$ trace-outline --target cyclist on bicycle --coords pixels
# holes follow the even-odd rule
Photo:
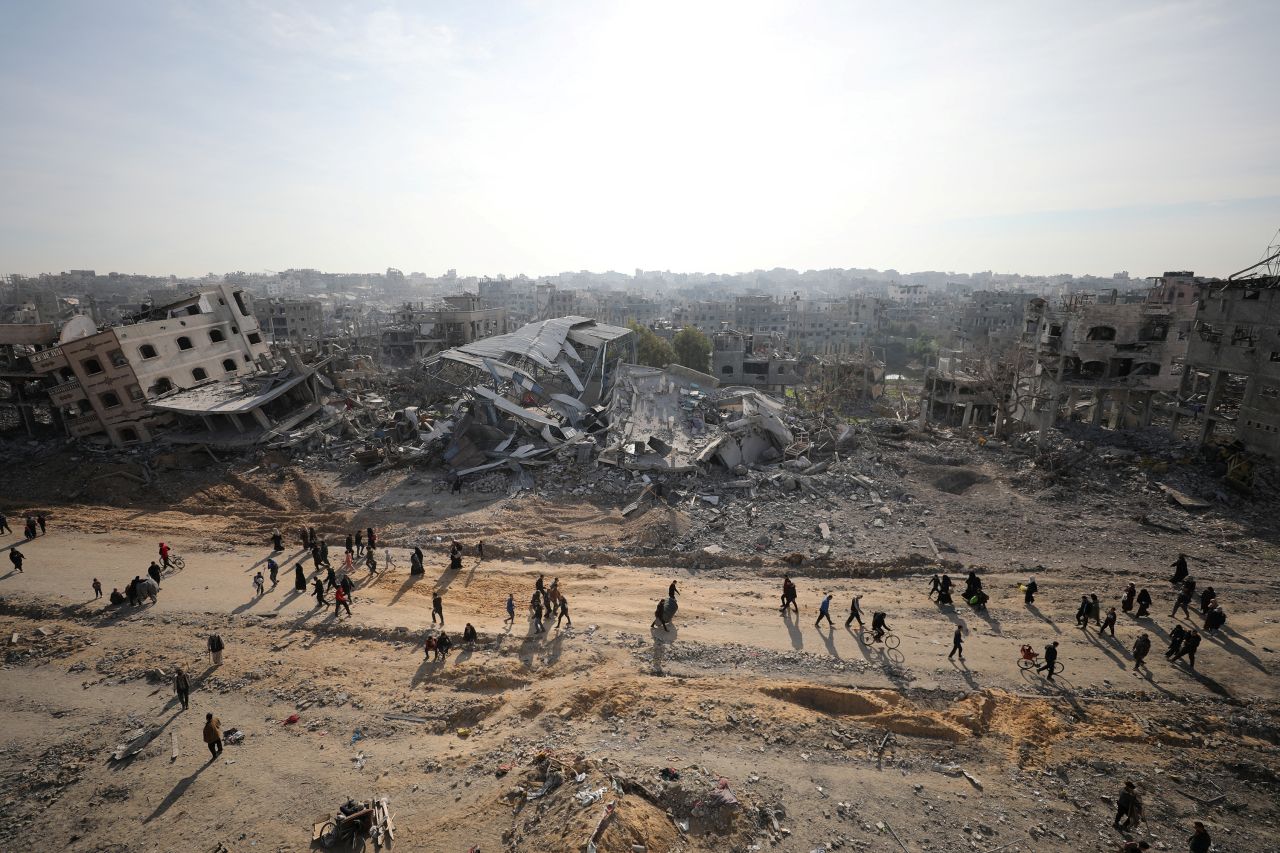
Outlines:
[[[880,642],[884,634],[891,630],[885,623],[887,616],[886,612],[878,611],[873,614],[872,624],[873,642]]]

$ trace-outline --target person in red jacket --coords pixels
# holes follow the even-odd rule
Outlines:
[[[347,595],[342,585],[335,588],[335,619],[339,616],[344,607],[348,616],[352,616]]]
[[[158,552],[164,568],[168,568],[171,566],[169,558],[170,550],[169,546],[164,542],[160,542],[158,548]]]

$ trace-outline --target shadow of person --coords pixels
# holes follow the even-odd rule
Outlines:
[[[1062,633],[1055,620],[1047,616],[1034,604],[1029,604],[1025,606],[1026,610],[1039,619],[1049,624],[1057,634],[1061,635]]]
[[[1218,645],[1230,654],[1239,657],[1252,666],[1265,674],[1270,674],[1267,669],[1256,655],[1241,646],[1229,637],[1201,630],[1201,635],[1207,640]]]
[[[201,773],[213,763],[212,761],[205,761],[190,775],[180,780],[150,815],[144,818],[144,824],[148,823],[162,815],[178,801]]]
[[[395,605],[407,592],[410,588],[414,586],[423,575],[414,575],[410,574],[406,579],[390,600],[387,606]]]
[[[441,662],[433,660],[431,655],[425,654],[419,666],[411,678],[411,687],[416,687],[426,680],[428,676],[437,671]]]
[[[678,638],[679,630],[674,623],[668,623],[669,630],[665,630],[659,627],[651,625],[650,630],[651,637],[655,642],[662,643],[667,645],[674,644]]]
[[[1083,633],[1085,637],[1093,646],[1101,651],[1117,665],[1117,667],[1123,670],[1127,668],[1128,662],[1119,657],[1112,649],[1113,642],[1118,645],[1118,641],[1113,640],[1109,643],[1104,642],[1100,637],[1086,630]]]
[[[835,632],[833,627],[829,626],[825,633],[822,628],[816,628],[822,638],[828,652],[831,656],[837,659],[842,659],[836,647],[834,639]]]
[[[803,636],[798,624],[798,618],[793,618],[790,610],[786,610],[783,615],[785,624],[789,634],[792,647],[797,650],[803,650]]]
[[[295,600],[300,596],[307,595],[311,593],[297,590],[295,586],[273,609],[275,611],[280,611],[290,603]]]

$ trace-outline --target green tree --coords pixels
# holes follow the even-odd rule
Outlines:
[[[626,325],[637,335],[637,363],[648,366],[662,368],[677,360],[675,352],[670,343],[660,337],[651,329],[632,320]]]
[[[676,362],[688,368],[705,373],[710,369],[711,349],[711,343],[707,336],[694,326],[687,326],[674,336],[673,346]]]

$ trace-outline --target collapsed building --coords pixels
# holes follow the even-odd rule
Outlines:
[[[1017,377],[1010,388],[1012,417],[1034,429],[1046,430],[1063,418],[1088,420],[1092,425],[1120,429],[1151,424],[1154,413],[1171,411],[1185,365],[1185,358],[1196,311],[1196,294],[1201,285],[1174,272],[1159,280],[1141,302],[1123,302],[1114,291],[1107,297],[1076,295],[1055,306],[1040,298],[1028,303],[1022,340],[1014,354]]]
[[[924,380],[922,415],[923,421],[964,428],[992,426],[997,418],[1000,391],[994,383],[989,358],[972,352],[948,351],[939,354],[936,364],[927,368]]]
[[[1179,404],[1173,415],[1174,428],[1190,419],[1199,423],[1199,441],[1239,442],[1246,450],[1280,459],[1280,276],[1270,275],[1253,278],[1222,281],[1206,287],[1195,313],[1195,325],[1186,355],[1187,367],[1178,386]]]

